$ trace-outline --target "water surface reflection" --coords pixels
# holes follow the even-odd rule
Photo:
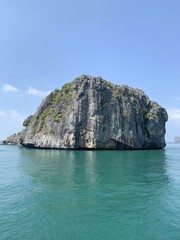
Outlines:
[[[1,205],[0,210],[1,216],[5,216],[0,221],[2,227],[0,229],[3,234],[6,234],[4,239],[10,239],[11,236],[17,236],[15,239],[94,239],[136,239],[140,240],[163,239],[178,239],[179,235],[180,213],[179,194],[180,190],[179,183],[179,173],[180,171],[179,160],[180,149],[173,149],[145,151],[86,151],[44,150],[21,148],[7,146],[0,149],[1,150],[9,151],[7,156],[3,151],[4,157],[0,161],[1,184],[0,193],[0,201]],[[10,221],[8,216],[14,212]]]

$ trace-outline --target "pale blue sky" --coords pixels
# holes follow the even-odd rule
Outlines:
[[[56,88],[60,88],[63,84],[82,74],[87,74],[95,76],[100,76],[116,84],[123,84],[142,89],[149,97],[167,109],[170,119],[167,125],[167,132],[166,137],[167,141],[173,141],[174,135],[180,135],[180,26],[180,0],[174,0],[92,0],[19,0],[0,0],[0,126],[0,139],[3,139],[10,134],[21,130],[23,120],[27,115],[33,114],[44,97],[48,92]]]

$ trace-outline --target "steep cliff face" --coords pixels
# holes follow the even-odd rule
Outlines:
[[[22,132],[21,141],[22,145],[43,148],[57,148],[80,149],[142,149],[161,148],[165,147],[165,123],[168,118],[166,110],[160,107],[157,103],[150,101],[148,97],[140,90],[131,88],[127,86],[118,86],[108,82],[99,77],[94,77],[83,75],[68,84],[65,84],[62,89],[53,91],[42,103],[34,115],[25,120],[24,124],[25,128]]]

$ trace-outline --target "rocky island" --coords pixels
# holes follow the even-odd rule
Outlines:
[[[31,147],[42,148],[73,149],[160,149],[165,147],[165,124],[168,119],[167,111],[155,102],[149,100],[148,96],[145,95],[143,91],[129,87],[125,85],[115,85],[99,77],[94,77],[86,75],[82,75],[70,83],[65,84],[61,90],[56,89],[52,92],[44,99],[34,115],[27,118],[23,124],[24,128],[20,133],[12,135],[4,141],[4,144],[12,143],[16,144],[19,143],[25,146]]]

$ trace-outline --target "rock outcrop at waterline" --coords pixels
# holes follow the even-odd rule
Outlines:
[[[143,91],[123,85],[118,86],[104,80],[100,77],[95,77],[83,75],[69,83],[64,85],[61,90],[56,89],[45,98],[34,115],[29,117],[24,122],[25,129],[22,132],[19,141],[22,145],[41,148],[77,149],[159,149],[165,147],[165,123],[168,118],[166,110],[158,105],[156,102],[150,101]]]

